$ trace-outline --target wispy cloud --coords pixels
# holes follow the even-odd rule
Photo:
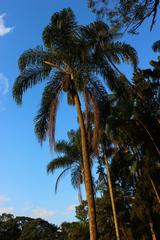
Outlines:
[[[7,94],[9,89],[9,85],[8,78],[2,73],[0,73],[0,95],[6,95]]]
[[[35,208],[37,209],[33,209],[32,212],[31,216],[34,218],[42,218],[48,220],[53,217],[56,213],[53,211],[48,209],[42,208]]]
[[[64,214],[67,215],[68,215],[72,214],[75,210],[75,208],[76,204],[72,204],[68,206]]]
[[[0,112],[4,110],[3,101],[3,97],[8,93],[9,87],[9,82],[7,77],[2,73],[0,73]]]
[[[12,214],[14,213],[14,209],[10,207],[3,207],[5,208],[0,208],[0,215],[4,213],[8,213],[9,215],[9,213]]]
[[[0,14],[0,37],[1,37],[7,34],[13,30],[13,27],[6,27],[4,22],[4,18],[6,14],[4,12],[1,16]]]
[[[6,204],[9,200],[9,198],[8,197],[4,195],[0,195],[0,205],[2,205]]]

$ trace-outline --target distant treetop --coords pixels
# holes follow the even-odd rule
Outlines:
[[[109,20],[111,24],[119,25],[123,26],[126,31],[133,34],[137,33],[137,30],[142,24],[146,19],[151,18],[150,29],[151,31],[156,22],[156,16],[157,18],[160,2],[160,0],[119,0],[112,2],[114,1],[106,0],[88,0],[88,5],[97,16],[101,18],[107,18],[107,20]]]

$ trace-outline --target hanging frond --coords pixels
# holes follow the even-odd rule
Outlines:
[[[89,77],[87,83],[86,88],[89,94],[95,96],[99,101],[106,102],[108,98],[108,94],[104,86],[102,85],[100,80],[98,78],[97,80],[95,76],[93,77],[90,76],[90,79]]]
[[[50,72],[50,68],[48,68],[48,66],[39,66],[34,67],[31,67],[27,69],[24,70],[17,78],[13,86],[13,97],[18,105],[22,103],[22,98],[25,91],[29,88],[30,88],[40,82],[47,79],[48,76]]]
[[[78,189],[80,185],[81,183],[82,185],[83,179],[82,174],[81,170],[82,170],[80,165],[76,165],[78,166],[73,167],[71,171],[71,180],[72,186],[76,189]]]
[[[33,49],[30,49],[24,52],[20,57],[18,63],[20,71],[22,72],[27,68],[34,65],[40,66],[44,65],[44,61],[49,60],[50,58],[50,53],[44,50],[42,46],[39,46]]]
[[[123,62],[126,63],[130,63],[132,64],[134,68],[136,68],[138,64],[138,58],[136,50],[128,44],[120,42],[113,42],[105,47],[104,48],[104,55],[106,51],[106,55],[109,59],[110,57],[112,61],[119,64],[119,63]]]
[[[72,165],[74,162],[74,160],[70,158],[68,158],[68,156],[63,155],[65,156],[60,156],[56,158],[53,159],[47,166],[47,171],[48,173],[52,173],[52,175],[55,171],[56,170],[61,168],[65,168],[72,167]]]
[[[62,178],[63,177],[64,177],[66,173],[70,170],[70,167],[69,167],[65,169],[60,173],[60,174],[57,179],[55,185],[55,193],[57,193],[58,186],[60,181]]]
[[[53,108],[53,102],[55,105],[55,110],[56,108],[56,107],[59,95],[61,90],[61,85],[60,80],[56,75],[47,85],[44,90],[41,102],[41,105],[37,115],[35,119],[35,132],[41,144],[45,139],[49,129],[49,122],[51,107]],[[54,124],[56,117],[56,115],[52,116],[52,123]],[[54,134],[54,132],[51,133]]]
[[[49,143],[52,150],[53,145],[54,147],[55,145],[55,131],[56,121],[58,106],[59,100],[58,96],[59,98],[59,94],[57,94],[56,98],[54,98],[51,104],[49,112],[48,130]]]

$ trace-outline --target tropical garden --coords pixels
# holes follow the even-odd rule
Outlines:
[[[120,1],[118,6],[111,9],[109,1],[98,1],[88,1],[89,9],[94,12],[97,17],[95,21],[87,25],[79,25],[72,9],[67,8],[53,14],[49,23],[44,30],[42,34],[43,45],[25,51],[19,58],[19,75],[14,82],[13,91],[14,101],[18,104],[22,104],[23,96],[28,89],[41,82],[45,82],[39,109],[35,117],[35,133],[41,145],[48,137],[51,149],[58,155],[47,165],[47,173],[54,174],[57,170],[61,171],[55,183],[55,191],[58,191],[58,185],[68,171],[70,175],[70,184],[76,189],[80,203],[76,208],[76,222],[69,223],[65,222],[58,227],[41,219],[35,219],[4,214],[0,216],[0,240],[15,239],[24,240],[31,239],[100,240],[160,240],[160,108],[160,58],[149,61],[147,69],[140,69],[138,63],[138,53],[133,47],[122,40],[124,32],[128,32],[134,38],[139,28],[147,18],[151,19],[150,27],[151,31],[155,26],[155,21],[158,14],[159,1]],[[78,129],[69,129],[68,134],[68,139],[55,140],[55,134],[57,113],[60,102],[60,98],[62,94],[67,96],[67,104],[73,106],[76,110],[77,115]],[[129,64],[132,68],[132,76],[128,77],[126,73],[121,71],[121,64]],[[160,44],[158,40],[152,44],[152,51],[160,53]],[[81,193],[84,185],[85,191],[85,196]],[[96,171],[96,178],[92,175]]]

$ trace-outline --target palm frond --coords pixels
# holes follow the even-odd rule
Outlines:
[[[72,185],[75,189],[79,189],[78,188],[83,181],[82,176],[81,169],[80,165],[75,166],[73,169],[72,167],[71,174],[71,181]]]
[[[108,86],[111,90],[117,92],[119,88],[119,83],[117,74],[115,72],[111,66],[107,61],[102,60],[99,64],[98,69],[99,72]]]
[[[22,72],[17,78],[13,86],[13,97],[18,105],[22,103],[22,98],[24,93],[27,89],[33,87],[31,86],[35,85],[40,82],[46,79],[47,79],[48,76],[50,72],[50,68],[47,67],[49,66],[39,66],[35,67],[31,67]]]
[[[63,168],[67,168],[72,166],[74,162],[72,159],[68,158],[68,156],[60,156],[58,157],[53,159],[47,166],[47,171],[48,173],[52,173],[52,174],[58,169]]]
[[[109,29],[108,25],[101,21],[96,21],[86,26],[81,27],[81,33],[86,42],[88,46],[97,47],[98,45],[101,46],[105,43],[110,41],[112,38],[112,36],[109,30]]]
[[[138,58],[136,50],[128,44],[120,42],[116,41],[118,42],[113,42],[105,48],[104,46],[104,48],[106,51],[106,55],[110,58],[116,63],[120,63],[121,61],[125,63],[130,63],[132,64],[134,68],[136,68],[138,64]]]
[[[70,171],[70,167],[69,167],[65,169],[64,169],[58,177],[55,184],[55,193],[57,193],[58,186],[60,181],[62,178],[63,176],[64,178],[64,176],[69,169]]]
[[[55,133],[56,119],[58,107],[59,101],[59,97],[58,99],[59,94],[57,94],[56,98],[54,98],[51,104],[49,114],[48,128],[48,132],[49,142],[51,148],[51,150],[54,145],[55,147]]]
[[[95,78],[97,77],[91,77],[91,75],[89,79],[88,77],[88,81],[87,84],[86,89],[90,94],[91,95],[95,96],[95,97],[103,102],[106,102],[108,98],[108,94],[104,86],[102,85],[100,80],[98,79]]]
[[[51,18],[51,22],[50,23],[45,29],[43,32],[43,39],[44,43],[47,48],[54,47],[63,47],[64,50],[65,48],[65,46],[69,46],[70,40],[73,39],[77,28],[77,25],[73,11],[69,8],[65,9],[62,10],[62,11],[55,13],[54,14]]]
[[[44,90],[41,102],[41,105],[36,117],[35,118],[35,132],[41,144],[46,138],[46,135],[49,129],[49,125],[50,115],[51,108],[53,108],[53,103],[56,110],[58,100],[57,100],[59,96],[61,88],[61,84],[59,79],[56,75],[47,85]],[[52,124],[55,124],[56,114],[54,115],[52,113]],[[53,137],[54,136],[54,132],[52,132]],[[56,113],[56,111],[54,112]],[[51,122],[50,123],[51,125]]]
[[[159,40],[155,42],[154,41],[152,48],[154,52],[160,52],[160,40]]]
[[[74,159],[75,163],[77,161],[79,161],[77,160],[81,158],[81,145],[79,146],[80,143],[74,142],[71,141],[74,139],[69,139],[69,142],[63,140],[56,142],[55,146],[55,150],[57,153],[61,153],[65,155],[66,156],[68,156],[68,158]]]
[[[55,150],[57,153],[61,153],[65,154],[68,153],[68,148],[70,147],[70,143],[69,145],[68,141],[64,140],[60,140],[56,142],[55,146]]]
[[[44,61],[49,60],[49,54],[50,56],[49,52],[45,51],[42,46],[39,46],[33,49],[30,49],[24,52],[20,57],[18,63],[20,71],[23,72],[25,68],[29,67],[33,65],[37,65],[40,66],[44,64]]]

